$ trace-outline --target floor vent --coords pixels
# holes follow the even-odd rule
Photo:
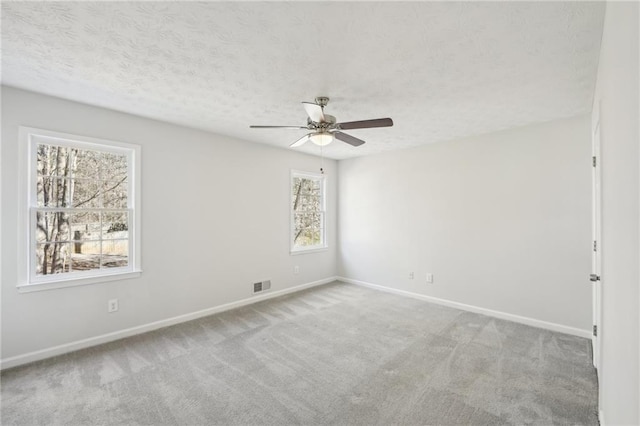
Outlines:
[[[253,284],[253,294],[258,293],[264,291],[269,290],[271,286],[271,284],[270,280],[266,280],[266,281],[257,282]]]

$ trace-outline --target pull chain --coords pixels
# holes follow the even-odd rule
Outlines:
[[[323,147],[321,144],[320,148],[321,154],[321,165],[320,170],[321,174],[324,174],[323,163]]]

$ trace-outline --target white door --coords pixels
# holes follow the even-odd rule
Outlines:
[[[592,287],[593,319],[593,333],[592,337],[593,361],[595,368],[599,370],[601,357],[600,344],[602,332],[601,321],[601,258],[602,254],[601,233],[601,177],[600,144],[600,127],[599,102],[594,103],[594,114],[592,140],[592,234],[593,241],[591,274],[590,279]]]

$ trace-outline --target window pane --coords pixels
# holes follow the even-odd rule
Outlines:
[[[101,241],[84,241],[74,246],[74,253],[78,254],[93,255],[101,255]]]
[[[311,215],[311,220],[310,218],[311,223],[311,227],[316,230],[322,228],[322,214],[318,213],[315,213]]]
[[[320,182],[316,180],[304,179],[302,184],[303,186],[303,191],[302,189],[303,194],[308,195],[319,196],[320,194]]]
[[[292,185],[292,206],[291,204],[292,209],[297,210],[297,206],[300,201],[301,194],[300,191],[300,180],[299,178],[295,178],[293,179],[294,183]]]
[[[308,245],[306,243],[307,240],[306,229],[302,228],[304,229],[296,229],[294,233],[294,244],[296,247]]]
[[[311,227],[313,220],[312,221],[313,217],[312,214],[308,213],[295,213],[294,218],[294,225],[295,229],[302,229]]]
[[[292,195],[296,195],[299,191],[300,187],[301,178],[295,177],[292,180]]]
[[[81,179],[72,179],[73,186],[71,203],[73,207],[80,208],[97,208],[101,207],[101,198],[102,182],[98,181]]]
[[[86,150],[77,150],[76,157],[76,167],[74,177],[80,179],[84,179],[92,181],[96,181],[101,179],[101,171],[102,153],[97,151]]]
[[[37,196],[37,207],[66,207],[68,204],[70,188],[69,187],[69,180],[63,178],[53,177],[37,177],[37,188],[36,192]]]
[[[101,245],[100,241],[83,241],[81,242],[76,242],[72,244],[73,253],[71,254],[72,264],[72,269],[75,271],[84,271],[100,269],[100,259]]]
[[[297,205],[294,207],[295,211],[299,212],[306,211],[307,207],[306,208],[307,201],[306,197],[303,196],[305,195],[300,195],[298,201]]]
[[[294,207],[294,211],[299,212],[305,211],[306,209],[306,200],[304,196],[302,195],[301,194],[298,198],[297,203],[295,203]]]
[[[124,180],[120,180],[118,181],[105,181],[103,185],[103,208],[127,208],[127,182]]]
[[[307,229],[302,231],[299,235],[298,239],[296,241],[296,245],[301,246],[309,246],[319,244],[314,239],[313,231]]]
[[[36,241],[40,242],[44,242],[48,241],[53,242],[59,242],[70,241],[69,215],[64,212],[46,212],[38,211],[36,214],[36,230],[35,228]]]
[[[293,202],[294,206],[302,201],[303,198],[310,199],[319,199],[321,196],[321,182],[316,180],[307,179],[299,178],[293,178],[292,187]]]
[[[51,214],[39,211],[36,211],[36,226],[34,231],[35,233],[37,243],[42,243],[50,240],[49,221],[52,220]]]
[[[321,201],[319,197],[315,197],[310,195],[306,195],[302,197],[297,210],[311,212],[319,211],[321,208]]]
[[[126,156],[121,154],[107,153],[102,153],[102,179],[107,180],[121,181],[125,179],[127,175],[127,160]]]
[[[70,243],[45,243],[43,244],[37,244],[36,251],[36,275],[42,275],[55,274],[69,272],[70,262]]]
[[[321,229],[315,229],[311,231],[310,232],[312,243],[314,245],[318,245],[322,243],[322,237],[321,239],[322,231]]]
[[[298,244],[301,240],[305,238],[306,234],[306,232],[310,229],[306,222],[305,222],[304,218],[301,218],[299,223],[295,225],[294,232],[294,243]]]
[[[128,265],[128,240],[110,240],[108,241],[103,241],[102,251],[103,249],[102,262],[102,268],[123,267]]]
[[[44,144],[38,144],[36,148],[37,153],[37,176],[49,176],[70,177],[72,171],[74,166],[74,163],[70,148]]]
[[[128,238],[128,212],[108,212],[103,214],[103,239],[117,239]]]
[[[71,229],[71,238],[74,240],[97,240],[101,238],[101,227],[100,214],[97,212],[75,212],[69,214],[69,221]]]

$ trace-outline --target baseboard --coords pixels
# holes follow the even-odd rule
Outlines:
[[[418,299],[441,305],[494,317],[540,328],[591,339],[591,332],[588,330],[584,330],[563,325],[530,318],[484,308],[421,294],[392,288],[380,285],[343,277],[337,277],[338,280],[348,283],[367,287],[395,294]]]
[[[11,368],[59,355],[90,347],[162,328],[178,324],[225,311],[259,302],[335,281],[338,277],[331,277],[299,285],[285,289],[261,294],[237,301],[190,313],[169,318],[138,326],[77,341],[0,360],[0,370]]]
[[[599,425],[601,426],[605,426],[604,415],[603,411],[601,410],[598,411],[598,415]]]

